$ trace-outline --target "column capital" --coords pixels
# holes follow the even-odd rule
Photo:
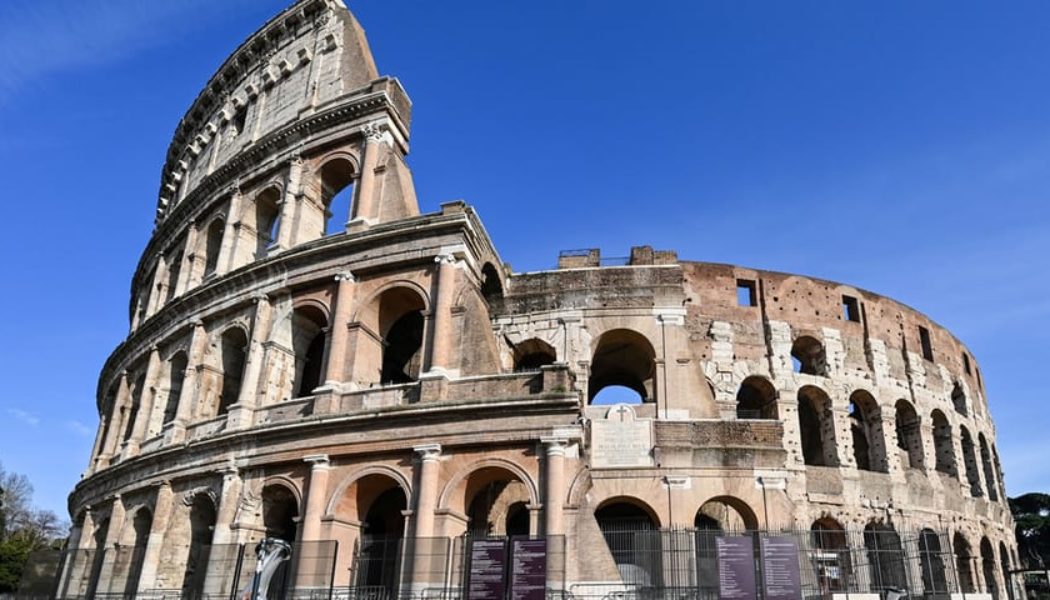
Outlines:
[[[442,265],[446,264],[453,265],[455,264],[457,260],[454,254],[450,253],[443,254],[435,255],[434,262],[437,264]]]
[[[325,469],[329,468],[330,464],[329,457],[327,454],[314,454],[314,455],[303,456],[303,462],[310,464],[312,470]]]
[[[550,436],[548,437],[541,437],[540,442],[545,446],[547,455],[550,456],[565,456],[567,447],[569,443],[568,438],[557,436]]]
[[[442,451],[442,448],[440,444],[427,444],[413,447],[413,449],[420,457],[421,461],[434,461],[439,459]]]
[[[347,270],[342,272],[338,273],[333,277],[336,282],[341,282],[354,283],[357,281],[351,271]]]

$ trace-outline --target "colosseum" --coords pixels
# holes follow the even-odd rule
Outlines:
[[[1016,544],[979,364],[961,340],[917,311],[891,299],[841,283],[744,267],[680,260],[676,252],[636,246],[624,260],[603,259],[598,250],[550,252],[557,269],[515,273],[501,259],[476,210],[459,200],[421,212],[408,163],[412,103],[398,79],[379,75],[362,28],[340,0],[300,0],[270,20],[226,59],[179,122],[164,163],[154,230],[132,278],[129,333],[103,367],[96,394],[100,423],[88,469],[68,500],[73,528],[57,581],[57,597],[236,598],[254,577],[260,539],[287,541],[292,555],[271,574],[270,597],[387,599],[702,598],[1013,598]]]

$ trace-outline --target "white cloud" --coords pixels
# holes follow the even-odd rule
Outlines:
[[[39,418],[29,412],[19,409],[7,409],[6,412],[17,420],[27,425],[34,427],[38,426],[41,422]]]
[[[90,437],[93,433],[92,429],[86,425],[76,420],[69,420],[65,422],[66,428],[72,432],[84,437]]]

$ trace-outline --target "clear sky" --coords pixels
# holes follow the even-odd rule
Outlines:
[[[423,211],[460,197],[476,206],[504,259],[519,271],[553,267],[559,249],[601,247],[607,256],[625,256],[631,245],[649,244],[689,259],[732,263],[835,279],[892,296],[926,313],[967,342],[985,375],[1009,492],[1050,491],[1050,396],[1042,379],[1050,356],[1050,37],[1050,2],[929,2],[535,0],[530,2],[361,0],[350,5],[366,29],[381,73],[398,76],[415,102],[411,162]],[[210,75],[238,44],[286,4],[281,0],[48,0],[0,1],[0,205],[6,232],[0,239],[0,326],[0,463],[32,478],[40,505],[65,514],[65,497],[86,465],[97,422],[96,377],[107,355],[127,334],[130,276],[152,229],[160,169],[173,128]]]

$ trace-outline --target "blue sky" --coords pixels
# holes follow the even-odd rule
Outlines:
[[[741,264],[842,280],[905,301],[949,328],[970,346],[985,375],[1010,495],[1050,488],[1045,374],[1050,351],[1050,101],[1049,3],[654,1],[412,2],[368,0],[350,4],[367,30],[380,72],[399,77],[415,102],[411,162],[423,210],[460,197],[476,206],[505,260],[519,271],[552,267],[559,249],[601,246],[607,256],[625,255],[632,244],[676,249],[683,258]],[[98,369],[126,332],[130,275],[150,234],[162,162],[174,127],[211,73],[242,40],[285,5],[282,1],[8,0],[0,4],[0,189],[6,235],[1,236],[0,463],[32,478],[40,504],[64,514],[66,495],[85,468],[97,421],[94,398]]]

